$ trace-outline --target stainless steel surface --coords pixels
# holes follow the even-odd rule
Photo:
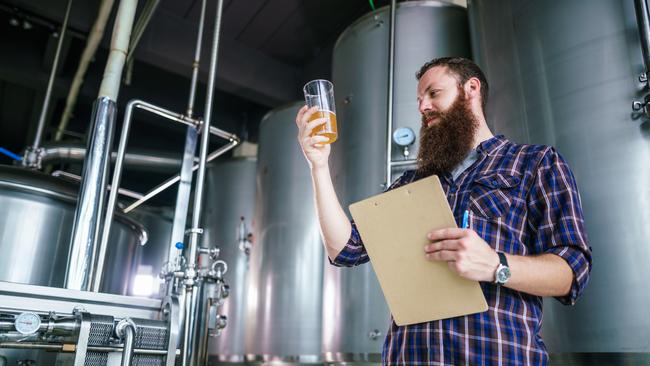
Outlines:
[[[196,282],[197,272],[201,263],[198,256],[199,236],[203,203],[205,173],[209,146],[210,126],[212,118],[212,113],[219,45],[222,18],[223,0],[217,0],[212,44],[210,56],[210,63],[202,129],[199,157],[199,166],[196,181],[192,214],[192,221],[190,229],[189,246],[186,251],[187,267],[184,280],[186,305],[184,310],[186,314],[184,328],[184,345],[182,355],[182,365],[187,366],[207,363],[207,353],[200,352],[200,346],[206,343],[207,332],[197,332],[202,328],[203,322],[199,325],[196,321],[204,321],[205,311],[201,311],[206,301],[198,296],[202,293],[203,280]]]
[[[105,97],[96,100],[93,111],[93,125],[82,173],[82,178],[75,215],[66,272],[65,287],[70,289],[83,290],[89,289],[100,230],[104,215],[104,207],[108,168],[116,112],[116,102]]]
[[[110,314],[119,318],[128,317],[148,319],[160,319],[161,300],[81,291],[41,286],[29,285],[0,281],[0,309],[21,309],[46,313],[53,311],[59,313],[72,314],[75,308],[82,308],[86,311],[97,314]]]
[[[198,77],[200,62],[202,40],[203,38],[203,31],[205,22],[206,4],[206,0],[201,0],[201,11],[199,21],[196,45],[195,50],[194,58],[192,66],[192,72],[190,88],[190,93],[188,99],[188,107],[186,113],[187,116],[192,117],[194,108],[194,102]]]
[[[384,184],[385,187],[389,187],[392,180],[392,151],[393,115],[394,93],[394,81],[395,59],[395,39],[397,0],[391,0],[390,6],[389,27],[388,63],[387,92],[387,102],[386,106],[387,110],[387,124],[386,133],[387,141],[385,158],[386,156],[386,170]]]
[[[85,366],[86,362],[86,358],[88,350],[87,348],[89,340],[91,324],[91,315],[85,310],[80,312],[81,322],[81,327],[78,340],[75,349],[74,366]]]
[[[343,207],[382,191],[382,185],[386,179],[386,151],[388,138],[386,124],[388,90],[385,77],[389,58],[389,7],[383,7],[362,17],[344,31],[335,45],[333,57],[333,80],[336,90],[339,125],[339,139],[332,147],[331,165],[337,193]],[[396,4],[393,128],[407,127],[419,132],[421,123],[416,100],[417,81],[414,75],[423,64],[433,58],[451,55],[470,56],[466,9],[438,1],[409,1]],[[323,352],[353,360],[376,359],[381,352],[384,337],[370,337],[371,332],[378,330],[385,335],[389,324],[389,311],[373,270],[369,264],[354,268],[337,268],[327,264],[324,271],[323,314]],[[404,160],[400,149],[393,149],[390,158],[394,161]],[[393,179],[406,167],[393,164]],[[410,147],[413,155],[417,155],[418,145],[418,141]]]
[[[153,151],[139,150],[126,153],[124,159],[124,165],[127,167],[136,168],[141,171],[166,172],[177,172],[181,165],[181,161],[174,155],[159,151]],[[55,163],[82,163],[86,155],[86,148],[80,145],[64,143],[53,145],[46,145],[42,147],[42,156],[41,160],[42,164]],[[117,156],[117,152],[111,152],[111,162],[115,162]]]
[[[204,204],[205,221],[206,225],[202,241],[202,247],[218,246],[220,250],[220,258],[228,263],[228,270],[224,277],[225,281],[230,285],[230,293],[223,306],[222,314],[226,315],[228,319],[228,324],[219,337],[211,338],[209,342],[209,354],[221,357],[236,358],[243,360],[245,354],[244,337],[246,318],[246,304],[248,285],[248,257],[239,245],[238,240],[238,230],[242,216],[249,229],[252,222],[255,206],[255,187],[257,160],[248,158],[222,160],[209,165],[207,170],[206,193]]]
[[[650,165],[650,124],[642,119],[635,120],[629,110],[629,101],[640,93],[637,77],[644,69],[632,1],[606,0],[577,0],[558,2],[523,0],[501,1],[497,9],[492,1],[474,0],[469,3],[470,20],[474,37],[474,54],[490,81],[492,93],[488,105],[488,120],[495,132],[504,134],[514,141],[554,145],[569,163],[576,177],[582,200],[587,232],[593,249],[594,263],[589,286],[574,308],[562,306],[553,299],[546,299],[544,308],[543,339],[551,353],[608,353],[650,353],[650,319],[647,315],[647,305],[650,301],[647,280],[650,276],[650,246],[647,241],[650,236]],[[611,365],[628,364],[613,357]]]
[[[36,134],[32,148],[37,150],[40,146],[48,109],[55,77],[57,72],[62,46],[66,31],[73,0],[68,0],[64,20],[62,24],[60,34],[59,32],[57,47],[50,74],[43,103],[39,117]]]
[[[256,357],[310,357],[316,360],[320,359],[321,349],[322,307],[322,272],[324,255],[313,200],[311,180],[308,166],[296,140],[295,116],[303,101],[270,111],[261,121],[259,132],[259,148],[257,174],[257,195],[254,224],[255,242],[251,253],[247,303],[246,340],[246,354]]]
[[[78,189],[75,184],[34,171],[6,166],[0,166],[0,214],[0,280],[46,286],[64,287],[65,268],[70,250],[70,231],[74,217],[74,212]],[[106,262],[111,271],[105,276],[104,292],[125,294],[127,284],[132,274],[133,254],[137,246],[141,245],[146,238],[146,233],[138,223],[121,215],[116,215],[110,240],[111,248]]]
[[[645,68],[644,73],[650,72],[650,16],[647,1],[645,0],[634,0],[639,38],[641,46]]]

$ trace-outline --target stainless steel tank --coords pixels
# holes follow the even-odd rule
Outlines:
[[[323,250],[314,206],[310,174],[308,166],[298,144],[295,117],[298,110],[305,103],[296,103],[270,111],[262,120],[260,125],[257,176],[257,195],[254,228],[255,239],[250,260],[248,311],[246,326],[246,352],[249,360],[260,362],[270,361],[308,363],[319,361],[321,352],[321,330]]]
[[[333,56],[333,79],[339,125],[339,140],[333,144],[332,161],[336,189],[340,200],[345,209],[351,203],[381,192],[386,169],[387,84],[389,43],[389,7],[383,7],[362,17],[345,30],[336,43]],[[439,1],[410,1],[397,4],[396,12],[394,102],[394,128],[409,127],[418,135],[421,123],[416,100],[417,81],[414,75],[424,63],[435,57],[450,56],[470,56],[466,8]],[[389,325],[389,312],[371,265],[342,269],[327,265],[325,270],[324,289],[324,321],[323,350],[329,361],[379,361],[383,340]],[[404,159],[401,149],[393,147],[392,160]],[[416,156],[418,144],[410,147],[410,160]]]
[[[74,216],[77,187],[59,179],[28,170],[0,165],[0,247],[0,281],[5,281],[55,287],[63,287],[70,242],[71,227]],[[127,289],[133,273],[134,255],[137,246],[146,241],[146,232],[137,222],[120,215],[116,215],[115,224],[111,232],[110,246],[107,252],[106,267],[102,288],[102,292],[118,294],[127,294]]]
[[[168,207],[156,207],[143,205],[132,211],[127,215],[138,222],[144,227],[148,234],[148,240],[146,245],[137,247],[135,257],[134,276],[130,283],[129,290],[130,295],[160,298],[164,295],[164,291],[161,291],[161,285],[165,282],[159,277],[164,265],[168,261],[173,219],[173,209]]]
[[[223,160],[209,166],[207,172],[205,207],[205,231],[203,237],[203,246],[216,247],[220,248],[220,258],[227,263],[228,269],[224,276],[225,281],[230,287],[229,297],[225,300],[220,314],[226,315],[228,323],[220,336],[210,339],[208,348],[210,365],[243,364],[245,358],[244,335],[246,319],[246,297],[248,288],[249,256],[244,242],[240,242],[239,228],[243,219],[245,225],[244,240],[250,231],[255,205],[255,186],[257,162],[255,158],[236,158],[238,159]]]
[[[564,307],[552,299],[545,300],[543,337],[551,353],[565,353],[558,360],[564,364],[595,364],[607,359],[606,364],[647,364],[650,359],[650,319],[647,315],[650,294],[648,290],[650,246],[650,168],[648,161],[650,154],[650,122],[632,118],[631,104],[634,99],[642,99],[643,94],[637,79],[643,68],[633,1],[594,0],[547,1],[543,0],[471,0],[469,10],[475,57],[486,73],[491,86],[488,119],[494,130],[516,141],[554,145],[570,164],[576,176],[582,199],[587,231],[593,250],[594,263],[590,284],[575,307]]]

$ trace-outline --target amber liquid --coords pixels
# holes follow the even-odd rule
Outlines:
[[[338,133],[337,132],[337,125],[336,114],[332,112],[328,111],[317,111],[310,117],[309,122],[314,121],[312,120],[323,118],[327,118],[328,120],[322,124],[315,127],[312,131],[311,136],[319,135],[320,136],[324,136],[328,138],[328,140],[321,143],[326,144],[330,144],[336,141]]]

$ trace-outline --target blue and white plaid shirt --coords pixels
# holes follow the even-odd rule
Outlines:
[[[564,258],[573,270],[574,279],[569,295],[557,299],[562,303],[573,305],[582,293],[588,281],[591,267],[591,253],[585,231],[581,203],[574,176],[565,161],[553,148],[547,146],[515,144],[499,135],[481,143],[477,148],[477,160],[454,180],[449,174],[441,176],[441,182],[456,220],[460,222],[464,211],[469,210],[469,226],[495,250],[516,255],[534,255],[552,253]],[[397,326],[393,320],[387,334],[382,354],[383,365],[547,365],[548,355],[540,334],[542,315],[542,298],[482,281],[481,286],[489,307],[487,312],[405,326]],[[338,266],[356,266],[369,260],[354,222],[351,236],[346,246],[332,263]],[[388,189],[392,189],[419,179],[415,171],[407,171]]]

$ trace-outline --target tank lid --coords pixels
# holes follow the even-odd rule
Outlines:
[[[26,192],[56,199],[74,204],[76,203],[79,189],[77,184],[36,171],[23,168],[5,165],[0,165],[0,189],[7,189]],[[137,232],[141,245],[145,244],[148,236],[146,231],[141,224],[121,213],[116,212],[115,219]]]

